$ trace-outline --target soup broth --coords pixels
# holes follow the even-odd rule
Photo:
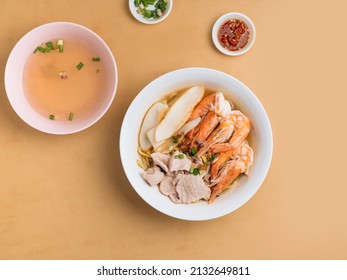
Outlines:
[[[23,75],[23,85],[25,94],[28,101],[35,110],[44,117],[60,121],[65,121],[78,119],[94,111],[103,98],[102,94],[104,90],[106,72],[102,63],[102,59],[98,55],[87,43],[74,38],[58,38],[63,40],[63,51],[61,52],[57,49],[53,49],[47,52],[36,51],[30,55],[25,65]],[[59,40],[50,40],[55,44]],[[41,47],[46,47],[44,42]]]

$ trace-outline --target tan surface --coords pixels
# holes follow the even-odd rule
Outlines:
[[[48,135],[34,130],[19,119],[10,106],[1,80],[0,94],[0,259],[294,259],[347,259],[347,178],[345,169],[347,154],[345,143],[346,137],[347,69],[345,16],[347,5],[346,0],[318,1],[281,0],[245,1],[212,1],[176,0],[171,16],[159,25],[149,26],[141,24],[133,19],[127,7],[127,1],[114,0],[96,1],[75,0],[46,1],[2,0],[1,5],[0,30],[0,76],[3,77],[5,62],[13,46],[26,32],[39,25],[52,21],[71,21],[84,25],[98,33],[109,45],[117,61],[119,73],[119,84],[115,100],[107,114],[95,125],[83,132],[67,136]],[[154,78],[171,70],[191,66],[209,67],[224,71],[240,79],[256,93],[266,109],[272,123],[274,138],[274,154],[271,169],[260,191],[245,205],[234,213],[215,220],[203,222],[186,222],[165,216],[148,206],[132,189],[122,169],[119,153],[119,131],[126,109],[139,91]],[[219,53],[212,44],[210,33],[214,21],[222,14],[229,11],[240,11],[252,18],[257,28],[257,40],[250,52],[238,58],[227,57]]]

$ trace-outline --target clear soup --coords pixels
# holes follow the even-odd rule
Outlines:
[[[102,62],[102,59],[87,43],[74,38],[58,38],[63,40],[63,53],[56,49],[51,50],[48,52],[37,51],[30,55],[25,65],[23,75],[23,86],[26,97],[33,109],[43,116],[49,118],[59,121],[70,121],[81,118],[95,110],[102,99],[105,85],[105,69]],[[49,41],[56,45],[58,39]],[[40,46],[45,48],[47,41]]]

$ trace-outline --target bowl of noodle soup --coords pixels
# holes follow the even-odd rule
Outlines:
[[[165,74],[152,81],[140,91],[129,107],[123,120],[120,136],[120,154],[124,171],[131,185],[141,198],[152,207],[164,214],[178,219],[194,221],[214,219],[229,214],[244,205],[258,190],[262,184],[268,172],[271,162],[273,145],[271,125],[265,110],[258,98],[247,86],[235,78],[223,72],[207,68],[183,68]],[[249,137],[250,144],[254,152],[254,159],[247,176],[242,176],[238,181],[237,186],[226,191],[211,204],[201,201],[197,203],[181,204],[173,203],[168,197],[161,194],[156,187],[150,187],[142,175],[144,170],[141,166],[141,156],[138,152],[139,146],[138,135],[145,115],[152,104],[184,89],[196,85],[203,86],[207,92],[220,92],[251,120],[251,129]]]

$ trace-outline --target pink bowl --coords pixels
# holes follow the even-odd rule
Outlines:
[[[104,41],[95,33],[83,26],[74,23],[64,22],[54,22],[42,25],[30,31],[20,39],[13,49],[8,58],[5,70],[5,86],[8,98],[12,107],[21,119],[34,128],[43,132],[54,134],[71,134],[86,129],[98,121],[106,112],[110,106],[116,93],[118,78],[116,63],[111,51]],[[48,118],[42,116],[31,107],[26,98],[23,87],[23,70],[28,57],[38,45],[53,38],[66,37],[70,37],[74,36],[79,39],[87,42],[103,59],[103,63],[107,74],[103,100],[97,108],[82,118],[72,122],[68,122],[52,121]]]

